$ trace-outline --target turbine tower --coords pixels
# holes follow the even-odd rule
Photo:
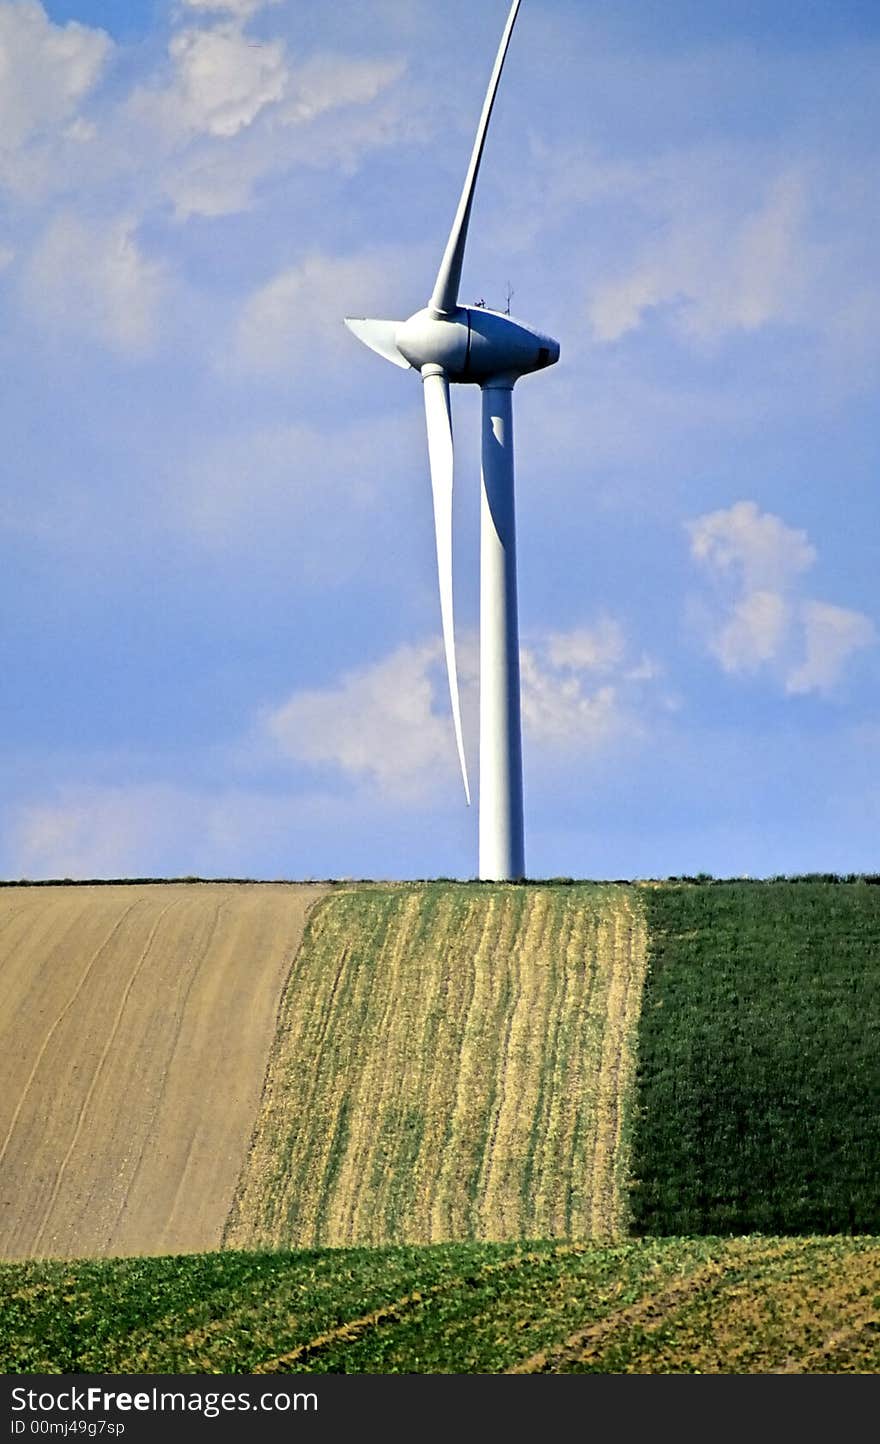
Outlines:
[[[443,638],[454,728],[466,797],[470,797],[462,734],[454,636],[452,572],[453,443],[449,383],[479,385],[482,392],[482,465],[480,575],[480,690],[479,877],[486,880],[518,880],[525,876],[515,520],[512,391],[519,377],[556,363],[560,345],[552,338],[483,305],[471,307],[459,305],[460,279],[475,188],[491,115],[520,0],[513,0],[492,72],[459,204],[428,305],[403,322],[349,317],[344,323],[365,345],[401,368],[419,371],[423,384],[433,502]]]

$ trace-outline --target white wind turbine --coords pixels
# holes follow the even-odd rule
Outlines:
[[[448,383],[478,384],[482,391],[482,482],[481,495],[479,876],[484,879],[515,880],[525,876],[524,851],[519,654],[516,575],[512,390],[522,375],[553,365],[560,355],[557,341],[482,305],[473,308],[459,305],[460,278],[475,187],[494,101],[521,0],[513,0],[492,72],[462,193],[430,301],[405,322],[346,317],[346,325],[364,344],[398,366],[420,372],[423,383],[433,500],[443,636],[456,740],[466,795],[470,799],[462,736],[454,638],[452,572],[453,443]]]

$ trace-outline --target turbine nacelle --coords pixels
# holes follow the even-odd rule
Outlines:
[[[518,377],[550,366],[559,360],[560,348],[556,340],[501,313],[482,307],[459,307],[449,316],[438,316],[432,307],[425,307],[403,322],[362,318],[346,318],[346,325],[365,345],[396,365],[423,371],[424,367],[439,368],[451,382],[483,384],[488,380],[501,376]]]
[[[413,315],[397,329],[395,340],[396,349],[415,369],[422,371],[425,366],[440,367],[451,382],[483,384],[491,378],[505,375],[515,378],[554,364],[559,358],[559,344],[553,339],[501,313],[482,307],[460,307],[450,316],[437,316],[431,307],[426,307]]]

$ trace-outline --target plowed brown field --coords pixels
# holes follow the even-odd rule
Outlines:
[[[307,910],[326,889],[315,885],[181,884],[13,887],[0,889],[0,1256],[7,1258],[168,1253],[218,1247],[259,1105],[282,990],[300,942]]]

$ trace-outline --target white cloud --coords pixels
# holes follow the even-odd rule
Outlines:
[[[252,123],[263,109],[283,98],[288,78],[283,42],[275,41],[256,44],[248,40],[234,23],[208,29],[189,29],[172,36],[169,49],[175,72],[173,87],[162,96],[164,115],[186,128],[220,138],[229,138]]]
[[[842,679],[846,663],[858,651],[875,641],[875,627],[866,615],[802,595],[802,576],[815,563],[817,555],[805,532],[787,526],[778,516],[760,512],[754,502],[744,501],[688,522],[692,554],[713,586],[713,602],[705,611],[705,638],[708,649],[728,675],[770,672],[790,695],[832,691]]]
[[[711,650],[721,663],[723,670],[729,673],[756,671],[763,664],[771,662],[780,655],[788,639],[793,622],[793,609],[781,594],[766,590],[757,590],[747,593],[733,602],[730,619],[720,627],[710,643]]]
[[[287,377],[315,366],[318,361],[342,355],[354,344],[341,319],[344,315],[388,315],[400,268],[393,254],[336,258],[315,254],[275,276],[246,301],[239,320],[232,361],[243,369],[263,374],[275,371]]]
[[[376,664],[346,674],[335,688],[297,692],[288,701],[264,714],[263,729],[284,756],[310,764],[337,768],[352,778],[374,784],[381,793],[405,799],[421,798],[437,780],[449,778],[455,767],[455,744],[450,720],[435,710],[436,690],[433,674],[442,655],[439,643],[432,642],[418,646],[403,646]]]
[[[873,643],[876,639],[875,627],[869,618],[860,613],[818,601],[807,601],[801,609],[805,655],[802,663],[791,671],[786,680],[786,690],[795,695],[817,690],[829,692],[838,684],[846,663],[853,653]]]
[[[704,341],[736,331],[752,332],[772,322],[795,322],[805,319],[820,258],[806,236],[806,185],[800,174],[788,173],[778,177],[761,203],[744,215],[730,214],[719,201],[696,212],[693,207],[671,214],[656,238],[631,268],[602,283],[594,292],[587,311],[595,336],[601,341],[614,341],[639,327],[652,307],[667,306],[674,325],[682,333]]]
[[[570,668],[585,671],[607,671],[619,665],[623,658],[627,644],[622,626],[615,620],[607,617],[602,619],[593,627],[575,629],[566,633],[550,633],[546,640],[546,649],[549,660],[555,668]]]
[[[16,0],[12,3],[0,3],[0,154],[69,121],[79,104],[96,83],[113,47],[107,33],[72,21],[63,26],[53,24],[38,0]]]
[[[336,686],[294,693],[284,704],[263,713],[259,732],[290,760],[337,769],[356,782],[365,782],[382,794],[414,804],[430,794],[437,785],[453,785],[457,763],[440,640],[416,646],[403,646],[375,664],[346,674]],[[572,764],[575,758],[593,756],[641,734],[643,714],[656,705],[655,695],[644,688],[657,680],[657,668],[641,664],[628,666],[622,629],[611,619],[603,619],[596,628],[534,636],[520,651],[523,731],[526,741]],[[474,756],[473,726],[478,708],[478,641],[474,635],[459,639],[458,662],[467,753]]]
[[[52,334],[82,334],[124,354],[141,354],[149,350],[156,340],[159,310],[167,285],[163,266],[145,256],[137,243],[135,223],[126,216],[102,225],[85,221],[68,211],[52,219],[27,262],[22,282],[22,299],[27,313]]]
[[[401,63],[322,54],[293,67],[288,63],[279,42],[255,46],[237,32],[231,32],[227,44],[229,61],[244,47],[253,72],[253,57],[264,57],[265,67],[247,83],[246,73],[239,74],[240,93],[236,93],[208,63],[218,40],[198,41],[197,51],[176,57],[186,65],[166,92],[139,91],[130,106],[133,114],[163,131],[170,149],[162,169],[162,184],[180,219],[191,215],[222,216],[250,208],[258,183],[271,174],[304,168],[352,171],[367,150],[400,141],[405,127],[395,104],[372,104],[401,72]],[[193,72],[196,58],[204,63],[203,72]],[[218,32],[188,32],[189,36],[214,35]]]
[[[406,64],[400,60],[367,60],[328,52],[312,56],[293,71],[290,87],[291,100],[284,112],[285,118],[298,123],[310,121],[329,110],[346,105],[363,105],[372,102],[403,73]]]
[[[729,578],[747,592],[763,588],[785,589],[801,573],[811,567],[816,559],[816,552],[805,532],[790,527],[773,514],[760,512],[754,501],[739,501],[729,508],[706,514],[687,524],[691,540],[691,555],[711,573]]]
[[[114,50],[110,36],[81,24],[53,25],[37,0],[0,0],[0,182],[32,207],[59,193],[97,199],[102,209],[124,207],[141,215],[170,197],[178,218],[230,215],[251,208],[258,184],[269,175],[317,169],[351,172],[370,149],[397,143],[412,130],[412,121],[397,95],[382,99],[404,67],[401,60],[340,54],[325,50],[300,56],[291,68],[283,37],[255,38],[243,27],[262,5],[241,0],[178,4],[166,42],[166,56],[148,69],[138,63],[135,83],[124,93],[108,91],[93,112],[81,113]],[[126,66],[137,64],[137,49],[120,52]]]
[[[181,0],[185,7],[189,9],[203,12],[222,13],[232,15],[241,20],[246,20],[259,11],[271,5],[278,4],[281,0]]]
[[[193,216],[213,218],[236,214],[250,209],[254,201],[254,187],[261,177],[272,168],[272,159],[264,153],[247,161],[239,154],[226,149],[208,154],[186,153],[169,166],[162,178],[163,187],[173,205],[176,218],[181,221]]]
[[[159,784],[131,788],[119,787],[69,787],[61,789],[55,800],[24,805],[17,812],[7,844],[11,875],[27,878],[81,878],[122,876],[136,874],[149,875],[162,869],[162,861],[174,839],[175,815],[180,823],[179,799],[174,789]]]
[[[592,751],[632,728],[632,719],[626,716],[618,688],[606,683],[588,693],[581,679],[573,675],[562,675],[542,663],[535,650],[523,647],[521,655],[522,716],[525,737],[536,744],[579,751]]]
[[[596,338],[603,343],[615,341],[641,324],[644,312],[659,302],[663,294],[663,288],[657,268],[653,265],[644,264],[634,272],[605,283],[598,288],[589,305],[589,319]]]
[[[298,865],[300,875],[306,874],[316,838],[351,821],[340,817],[339,799],[317,794],[266,793],[233,786],[202,790],[156,781],[138,784],[70,784],[55,788],[50,796],[19,805],[12,813],[2,839],[3,870],[6,878],[61,879],[136,877],[277,875],[278,861],[293,849],[302,860]]]
[[[98,133],[98,129],[94,122],[88,121],[82,116],[77,116],[64,130],[63,134],[65,139],[81,144],[87,143],[95,139]]]
[[[615,619],[604,615],[594,625],[574,628],[567,632],[532,633],[521,651],[522,712],[524,735],[541,757],[543,748],[570,767],[576,758],[589,758],[613,752],[622,742],[631,742],[644,734],[646,718],[678,706],[677,700],[662,690],[662,668],[648,656],[633,654],[623,626]]]

